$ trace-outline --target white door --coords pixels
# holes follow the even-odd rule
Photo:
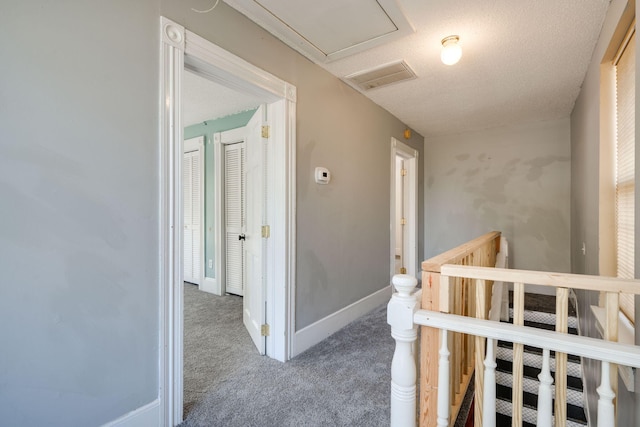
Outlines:
[[[266,159],[267,139],[262,138],[262,127],[267,106],[260,106],[246,127],[247,135],[245,140],[246,160],[246,226],[244,246],[246,264],[245,268],[246,276],[243,304],[243,321],[260,354],[265,354],[266,338],[262,333],[262,326],[265,322],[265,310],[264,271],[263,259],[264,241],[262,234],[263,219],[266,196],[265,186],[266,180],[264,164]]]
[[[244,252],[245,224],[245,142],[224,145],[224,196],[225,216],[224,220],[225,238],[225,292],[233,294],[244,296],[245,270]]]
[[[183,198],[184,220],[183,249],[183,281],[201,285],[203,272],[202,270],[203,252],[202,230],[203,188],[202,182],[203,152],[203,137],[185,140],[183,159]]]

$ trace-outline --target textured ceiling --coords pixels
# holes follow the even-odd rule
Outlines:
[[[188,70],[185,69],[183,85],[183,126],[185,127],[205,121],[252,109],[260,105],[262,101],[258,98],[239,92],[216,83],[203,77],[199,76]]]
[[[403,60],[417,73],[417,79],[363,92],[368,97],[424,136],[447,134],[518,123],[568,117],[578,95],[609,4],[609,0],[450,0],[446,1],[398,0],[399,5],[416,31],[411,35],[342,59],[320,65],[339,78],[388,63]],[[461,61],[452,67],[440,63],[441,38],[452,34],[459,35],[463,53]]]

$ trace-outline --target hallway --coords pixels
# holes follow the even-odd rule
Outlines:
[[[258,355],[242,323],[242,299],[234,296],[219,297],[199,291],[195,285],[185,284],[185,348],[184,352],[185,368],[185,418],[184,427],[201,426],[387,426],[389,421],[390,368],[394,345],[386,319],[386,304],[377,308],[286,364]]]

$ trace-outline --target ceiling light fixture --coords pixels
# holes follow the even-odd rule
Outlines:
[[[453,65],[457,63],[460,59],[462,55],[462,50],[459,44],[459,36],[455,35],[451,35],[442,39],[442,44],[441,59],[444,64],[449,65]]]

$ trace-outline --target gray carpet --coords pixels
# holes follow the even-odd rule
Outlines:
[[[258,355],[242,323],[242,298],[233,296],[218,297],[198,291],[196,286],[185,284],[185,331],[184,335],[185,415],[184,427],[207,426],[389,426],[390,367],[394,346],[386,320],[386,305],[381,306],[341,330],[332,336],[285,364]]]

